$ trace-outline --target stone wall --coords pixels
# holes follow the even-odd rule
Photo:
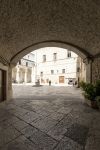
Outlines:
[[[7,92],[8,98],[6,99],[10,100],[12,97],[13,92],[12,94],[13,90],[12,92],[12,66],[9,66],[8,69],[8,75],[7,82],[8,80],[7,85],[8,91]]]
[[[0,68],[3,72],[4,70],[6,74],[5,85],[4,83],[3,88],[4,92],[2,92],[6,94],[6,96],[4,96],[4,100],[5,100],[9,99],[8,90],[8,66],[4,65],[5,64],[0,63]]]
[[[95,83],[97,81],[95,80],[100,80],[100,58],[95,58],[92,64],[92,82]]]

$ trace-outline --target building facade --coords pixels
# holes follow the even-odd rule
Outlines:
[[[83,69],[77,70],[82,66],[80,65],[82,62],[80,63],[81,59],[79,59],[78,55],[73,52],[72,52],[68,50],[54,47],[50,48],[51,47],[45,47],[47,48],[42,48],[33,52],[31,53],[33,53],[35,57],[34,58],[35,63],[34,68],[34,83],[36,82],[40,82],[40,84],[47,85],[49,84],[49,81],[51,81],[51,84],[54,85],[66,85],[71,84],[77,80],[78,78],[82,79],[80,75],[80,73],[82,70]],[[83,74],[82,72],[81,74]]]
[[[13,82],[18,83],[29,83],[45,85],[49,85],[50,81],[52,85],[71,85],[76,81],[81,81],[81,80],[85,81],[85,67],[83,63],[81,58],[78,55],[71,51],[65,49],[53,47],[45,47],[47,48],[42,48],[34,51],[25,56],[20,60],[15,68],[14,67],[12,72]]]
[[[25,56],[20,60],[19,61],[16,66],[16,68],[15,66],[12,70],[12,82],[15,83],[31,83],[33,80],[33,76],[34,62],[34,54],[30,53],[29,54]]]

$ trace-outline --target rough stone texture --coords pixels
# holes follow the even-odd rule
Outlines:
[[[1,60],[5,60],[9,63],[13,58],[18,53],[24,50],[25,50],[23,53],[18,56],[19,59],[24,55],[33,49],[37,48],[38,47],[48,46],[49,40],[50,41],[69,43],[69,44],[74,46],[79,47],[79,51],[83,51],[86,55],[85,51],[91,55],[95,55],[100,52],[100,33],[100,10],[99,5],[100,7],[100,1],[94,0],[87,0],[89,1],[79,0],[76,1],[72,0],[42,0],[44,1],[38,0],[19,0],[15,1],[11,0],[0,1],[0,38],[1,36],[0,45],[0,54]],[[38,46],[35,46],[40,43],[46,43],[44,42],[48,42],[47,44],[41,44]],[[50,43],[51,45],[52,47],[52,43]],[[58,45],[57,43],[56,46]],[[33,47],[31,48],[28,47]],[[74,47],[73,50],[74,52]]]
[[[22,130],[21,129],[22,134],[23,134],[28,138],[30,138],[34,133],[38,131],[36,128],[29,125],[27,127]]]
[[[16,139],[10,143],[8,144],[3,148],[1,149],[4,150],[39,150],[39,148],[33,143],[27,139],[23,136],[22,135],[20,136]]]
[[[21,133],[16,130],[16,129],[11,126],[11,128],[9,125],[9,127],[5,129],[1,128],[3,129],[0,129],[0,147],[1,147],[6,144],[10,142],[20,135]]]
[[[83,98],[81,94],[81,90],[73,87],[65,87],[49,86],[33,87],[30,85],[24,86],[26,85],[13,85],[13,94],[14,92],[13,100],[0,103],[0,150],[99,150],[100,148],[100,111],[94,110],[86,105]]]
[[[42,131],[47,132],[54,126],[59,122],[49,117],[46,117],[46,118],[35,121],[30,124],[37,128],[41,130]]]
[[[58,142],[46,134],[40,131],[38,131],[34,133],[30,138],[30,140],[34,143],[40,148],[46,150],[46,149],[51,150],[56,146]]]
[[[81,146],[77,143],[69,138],[64,137],[60,142],[55,149],[56,150],[74,150],[72,149],[77,150],[83,150],[83,147]]]
[[[85,127],[81,125],[77,124],[72,124],[74,125],[71,125],[70,129],[69,127],[66,133],[65,132],[65,136],[70,138],[78,143],[83,146],[86,144],[87,137],[88,133],[88,128]]]
[[[92,80],[94,84],[96,81],[96,80],[100,80],[100,58],[96,58],[93,62],[92,67]]]
[[[11,99],[12,97],[12,93],[13,95],[12,90],[12,67],[10,65],[8,68],[8,73],[7,71],[8,76],[6,80],[8,80],[5,82],[7,82],[7,86],[6,84],[7,87],[7,89],[6,96],[7,94],[7,99]]]

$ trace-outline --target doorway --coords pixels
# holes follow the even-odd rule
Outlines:
[[[59,83],[64,83],[64,76],[59,76]]]
[[[4,101],[5,99],[6,101],[6,71],[0,69],[0,102]]]

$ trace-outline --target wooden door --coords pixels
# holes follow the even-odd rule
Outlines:
[[[59,76],[59,83],[64,83],[64,76]]]

